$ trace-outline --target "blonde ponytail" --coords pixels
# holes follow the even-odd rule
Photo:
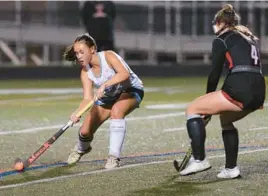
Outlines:
[[[236,25],[234,28],[234,29],[248,37],[249,37],[254,40],[258,40],[258,36],[257,38],[246,26],[240,25]]]

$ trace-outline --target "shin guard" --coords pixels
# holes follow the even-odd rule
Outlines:
[[[205,156],[205,143],[206,135],[205,126],[202,118],[200,117],[202,116],[196,116],[198,117],[190,118],[187,121],[187,126],[188,134],[191,140],[191,144],[193,155],[196,160],[200,160],[200,161],[204,160]]]
[[[235,167],[236,167],[237,163],[238,152],[239,138],[237,128],[230,130],[223,130],[222,132],[222,136],[224,144],[226,159],[225,168],[229,168],[231,169]]]

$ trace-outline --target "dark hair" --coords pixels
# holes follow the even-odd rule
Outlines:
[[[216,14],[213,22],[216,23],[221,23],[221,22],[225,23],[226,27],[228,27],[239,32],[248,37],[255,40],[258,39],[246,26],[240,25],[240,20],[241,18],[238,13],[236,13],[231,4],[225,4],[222,9],[217,12]]]
[[[74,48],[73,47],[76,42],[84,41],[87,46],[90,47],[94,46],[97,51],[97,46],[95,41],[93,37],[92,37],[88,34],[87,33],[77,37],[74,41],[74,43],[67,47],[65,51],[63,56],[65,60],[70,61],[76,61],[76,56],[74,50]]]

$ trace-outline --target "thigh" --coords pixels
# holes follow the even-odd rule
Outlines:
[[[245,110],[247,111],[231,112],[224,112],[220,114],[220,121],[222,126],[230,124],[243,118],[252,112],[253,111]]]
[[[95,104],[87,115],[86,115],[82,125],[81,128],[83,130],[86,132],[95,132],[99,127],[102,123],[110,117],[111,109],[112,108],[107,108],[100,106],[96,105]]]
[[[137,102],[136,98],[131,95],[132,94],[126,93],[122,93],[120,97],[117,101],[113,106],[111,110],[111,118],[115,119],[119,119],[123,118],[128,114],[134,110],[137,106]]]
[[[216,92],[209,93],[200,97],[199,97],[196,99],[188,106],[186,111],[187,115],[196,114],[211,114],[209,115],[220,114],[221,112],[230,111],[242,111],[242,109],[233,103],[228,100],[222,93],[222,91],[214,91]]]

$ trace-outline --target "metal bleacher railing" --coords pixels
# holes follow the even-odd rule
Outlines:
[[[134,61],[138,64],[146,63],[155,64],[160,62],[198,62],[202,61],[208,64],[211,47],[211,42],[213,38],[211,27],[211,22],[216,12],[221,6],[223,2],[205,1],[168,1],[162,2],[126,1],[124,2],[116,2],[117,14],[115,25],[115,33],[116,45],[120,54],[130,61]],[[68,2],[58,2],[54,1],[40,2],[26,2],[14,1],[0,7],[0,40],[3,44],[0,47],[0,62],[4,64],[11,61],[15,65],[22,65],[31,63],[36,65],[57,64],[62,61],[62,52],[65,46],[71,43],[74,38],[85,31],[81,24],[79,10],[84,3],[80,1]],[[268,11],[268,2],[263,1],[245,2],[235,1],[228,3],[232,3],[242,17],[242,24],[249,26],[261,38],[261,50],[264,55],[268,54]],[[16,55],[21,63],[16,63]]]

